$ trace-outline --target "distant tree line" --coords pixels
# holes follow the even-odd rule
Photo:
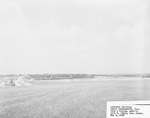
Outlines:
[[[94,78],[94,75],[92,74],[33,74],[28,76],[30,76],[30,77],[36,80],[51,80],[64,79],[68,79],[83,78]]]

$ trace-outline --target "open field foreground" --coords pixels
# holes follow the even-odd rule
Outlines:
[[[141,100],[139,101],[146,100],[150,100],[150,79],[126,79],[128,80],[120,79],[114,79],[116,80],[108,79],[101,79],[99,80],[85,80],[71,81],[67,80],[45,81],[40,81],[38,82],[34,81],[29,83],[33,86],[23,86],[19,87],[15,86],[9,87],[0,87],[0,118],[106,118],[106,101],[116,101]]]

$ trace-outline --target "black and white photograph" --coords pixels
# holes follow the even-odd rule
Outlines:
[[[0,118],[150,118],[150,34],[150,0],[0,0]]]

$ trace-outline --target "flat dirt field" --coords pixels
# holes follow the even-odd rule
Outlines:
[[[139,79],[133,78],[124,79],[120,78],[116,79],[99,78],[96,80],[65,80],[47,81],[31,82],[32,86],[22,87],[0,87],[0,118],[106,118],[106,105],[107,101],[116,101],[141,100],[139,101],[146,100],[150,100],[150,79]]]

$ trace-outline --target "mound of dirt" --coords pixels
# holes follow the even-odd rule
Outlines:
[[[14,86],[30,86],[32,85],[26,82],[21,78],[17,78],[19,79],[4,79],[0,81],[0,87]]]

